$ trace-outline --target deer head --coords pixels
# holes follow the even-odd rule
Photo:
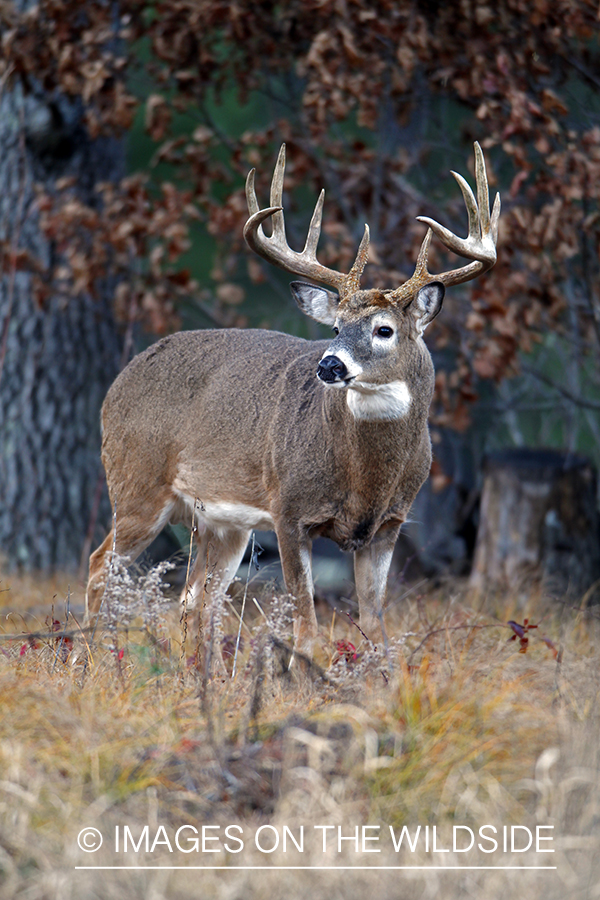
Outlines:
[[[352,410],[385,414],[386,407],[392,418],[405,407],[407,399],[404,387],[388,388],[404,381],[397,376],[399,354],[403,351],[407,365],[411,365],[411,341],[417,340],[441,309],[445,287],[471,280],[495,265],[500,199],[497,194],[490,217],[487,176],[481,145],[475,143],[477,199],[463,176],[452,172],[462,191],[468,213],[469,231],[467,238],[461,239],[437,222],[426,217],[417,217],[429,226],[421,247],[412,278],[397,288],[361,290],[360,279],[368,259],[369,229],[367,224],[354,263],[346,275],[318,263],[316,254],[321,228],[324,194],[322,190],[315,208],[302,253],[292,251],[287,242],[282,202],[285,165],[285,143],[280,149],[272,181],[269,207],[259,209],[254,184],[254,169],[247,175],[246,192],[250,216],[244,227],[244,236],[249,246],[260,256],[288,271],[334,288],[335,292],[314,284],[295,282],[291,283],[292,294],[303,312],[320,322],[333,327],[336,337],[327,349],[318,365],[317,376],[329,386],[349,389],[348,404]],[[428,251],[433,231],[448,249],[473,261],[462,267],[434,275],[428,271]],[[272,219],[272,234],[267,238],[261,225],[268,219]],[[381,402],[379,386],[386,386],[384,393],[390,400],[389,405]]]

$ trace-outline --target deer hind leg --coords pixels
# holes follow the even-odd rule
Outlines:
[[[225,591],[233,579],[241,562],[251,534],[251,530],[241,529],[230,529],[215,531],[206,528],[197,538],[197,553],[189,575],[188,582],[182,593],[181,601],[187,600],[187,605],[192,606],[199,602],[206,606],[206,597],[218,590]]]
[[[277,529],[277,535],[282,568],[287,591],[291,594],[295,601],[296,613],[294,617],[294,628],[295,650],[312,659],[313,648],[318,632],[318,625],[314,605],[313,585],[311,565],[311,542],[308,537],[292,533],[283,529]]]
[[[116,526],[116,539],[114,533],[114,526],[100,546],[90,555],[85,618],[87,622],[98,614],[101,606],[109,570],[109,563],[114,545],[115,554],[129,563],[133,563],[159,533],[168,521],[174,502],[170,495],[165,495],[160,503],[155,504],[152,509],[145,508],[143,504],[121,502],[117,507]]]
[[[251,534],[251,529],[229,529],[216,531],[206,529],[197,537],[197,553],[187,583],[182,592],[181,599],[187,608],[196,607],[197,623],[198,629],[202,624],[205,640],[209,637],[212,601],[218,591],[225,592],[234,577],[242,559]]]
[[[360,628],[374,644],[382,643],[384,638],[384,630],[383,609],[388,575],[393,553],[399,530],[398,526],[379,531],[368,546],[354,552],[354,563],[355,583],[359,604]]]

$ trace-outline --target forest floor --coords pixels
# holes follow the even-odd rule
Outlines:
[[[115,567],[96,634],[81,629],[82,592],[63,579],[48,580],[0,575],[0,895],[3,900],[138,900],[297,898],[498,898],[511,894],[528,898],[600,898],[600,608],[583,609],[536,594],[495,595],[474,601],[460,582],[393,588],[386,617],[387,646],[360,645],[361,633],[346,614],[319,607],[321,638],[315,665],[295,658],[290,670],[290,600],[266,586],[249,585],[241,627],[242,584],[235,604],[222,597],[204,631],[205,654],[197,654],[198,632],[192,612],[182,625],[180,605],[162,593],[160,569],[135,585],[125,570]]]

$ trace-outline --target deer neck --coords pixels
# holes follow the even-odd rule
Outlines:
[[[420,397],[412,397],[406,383],[398,381],[381,387],[376,391],[371,388],[326,390],[324,397],[324,412],[334,433],[344,445],[348,461],[348,467],[360,477],[387,481],[425,441],[429,442],[427,421],[429,404],[424,405]]]

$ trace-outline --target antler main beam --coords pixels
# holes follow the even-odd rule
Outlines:
[[[489,190],[484,157],[480,146],[477,141],[474,146],[475,152],[475,168],[477,200],[466,180],[459,174],[452,170],[452,174],[458,183],[462,193],[468,213],[469,231],[467,238],[462,239],[453,234],[450,230],[429,217],[419,216],[418,220],[423,222],[429,226],[419,253],[413,276],[404,284],[393,291],[386,292],[386,296],[391,302],[396,303],[411,299],[419,288],[432,281],[438,281],[447,286],[463,283],[472,279],[493,267],[497,257],[496,248],[501,207],[500,195],[496,194],[491,216],[489,205]],[[473,261],[465,266],[436,275],[429,273],[427,265],[427,254],[433,232],[447,248],[456,253]]]
[[[270,207],[261,209],[257,200],[254,181],[255,169],[249,172],[246,184],[246,195],[250,216],[244,227],[244,237],[250,248],[259,255],[287,271],[333,287],[343,296],[359,288],[360,277],[367,261],[369,242],[369,230],[367,225],[354,263],[349,273],[345,274],[321,265],[315,256],[321,231],[321,223],[325,192],[322,190],[314,210],[304,248],[301,253],[291,250],[287,241],[282,202],[285,161],[285,144],[281,145],[271,184]],[[272,235],[268,238],[261,227],[268,218],[272,218]]]

